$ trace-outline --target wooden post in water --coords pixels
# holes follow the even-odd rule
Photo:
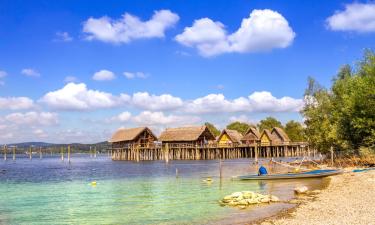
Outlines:
[[[176,168],[176,178],[178,178],[178,168]]]
[[[39,147],[39,154],[41,160],[42,158],[42,147]]]
[[[64,161],[64,149],[65,148],[61,147],[61,160]]]
[[[70,150],[71,152],[70,146],[69,144],[68,147],[68,161],[70,164],[70,152],[71,154]]]
[[[90,145],[89,150],[90,154],[90,158],[92,158],[92,147]]]
[[[13,146],[13,161],[17,160],[16,159],[16,146]]]
[[[7,159],[7,146],[5,145],[3,146],[4,154],[4,161],[8,160]]]
[[[222,179],[222,159],[220,159],[219,164],[219,169],[220,179]]]
[[[29,150],[29,159],[32,160],[32,147],[30,145]]]
[[[96,146],[95,144],[94,151],[94,158],[98,157],[97,156],[97,153]]]
[[[168,165],[169,161],[169,147],[167,142],[165,145],[165,161]]]

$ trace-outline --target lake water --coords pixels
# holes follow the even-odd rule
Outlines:
[[[299,185],[304,185],[314,188],[320,188],[326,183],[326,179],[317,179],[278,181],[233,181],[231,176],[255,172],[255,168],[249,159],[227,160],[223,162],[222,172],[223,178],[219,180],[219,162],[215,160],[205,161],[170,161],[168,165],[161,161],[139,162],[114,161],[103,155],[93,159],[86,155],[77,155],[73,156],[70,164],[66,161],[62,162],[58,156],[30,160],[25,157],[15,160],[0,161],[0,224],[121,224],[230,224],[247,222],[274,213],[283,208],[291,206],[281,203],[254,207],[243,210],[227,207],[222,207],[217,203],[222,197],[233,192],[247,190],[273,194],[284,200],[293,198],[293,189]],[[213,183],[202,182],[207,177],[213,177]],[[176,179],[176,167],[179,171]],[[93,181],[97,181],[96,185],[92,185]]]

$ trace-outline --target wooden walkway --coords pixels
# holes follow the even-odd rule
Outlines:
[[[271,145],[268,143],[260,143],[256,145],[231,145],[227,144],[223,145],[213,144],[202,145],[182,144],[158,144],[150,146],[130,145],[123,148],[110,148],[111,155],[113,160],[143,161],[146,160],[164,160],[168,162],[170,160],[201,160],[224,159],[249,158],[268,157],[284,157],[307,156],[311,156],[316,154],[316,151],[310,151],[308,144],[305,142],[292,142],[288,143],[280,143]]]

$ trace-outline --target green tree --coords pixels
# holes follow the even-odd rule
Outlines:
[[[288,122],[287,122],[284,129],[286,133],[292,141],[296,142],[299,141],[304,141],[305,139],[304,133],[304,129],[301,123],[297,122],[293,120],[292,120]]]
[[[236,121],[231,123],[226,126],[227,129],[236,130],[241,133],[244,134],[245,134],[248,129],[249,129],[250,125],[250,124],[242,122]]]
[[[270,130],[275,127],[278,127],[283,128],[283,127],[280,121],[279,121],[273,117],[268,117],[264,119],[259,122],[257,126],[258,126],[260,132],[261,132],[265,129],[270,129]]]
[[[220,133],[220,129],[219,131],[212,123],[206,122],[205,124],[211,132],[212,134],[213,132],[214,136],[216,136],[220,135],[221,131]]]
[[[337,150],[346,151],[344,152],[359,154],[361,149],[366,149],[375,152],[375,67],[375,54],[370,51],[366,51],[363,58],[354,69],[347,65],[341,68],[338,74],[334,77],[332,87],[328,90],[317,84],[314,79],[309,79],[309,84],[305,94],[305,100],[306,104],[301,112],[305,118],[306,130],[306,135],[311,145],[322,151],[326,151],[332,146]]]

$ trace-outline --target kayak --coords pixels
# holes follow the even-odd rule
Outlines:
[[[275,174],[257,176],[259,175],[251,175],[253,174],[247,175],[237,176],[236,178],[240,179],[241,180],[267,180],[286,179],[290,179],[311,178],[318,178],[330,176],[340,174],[342,173],[342,170],[336,170],[332,169],[330,170],[326,169],[328,170],[314,170],[306,172],[298,173]]]

